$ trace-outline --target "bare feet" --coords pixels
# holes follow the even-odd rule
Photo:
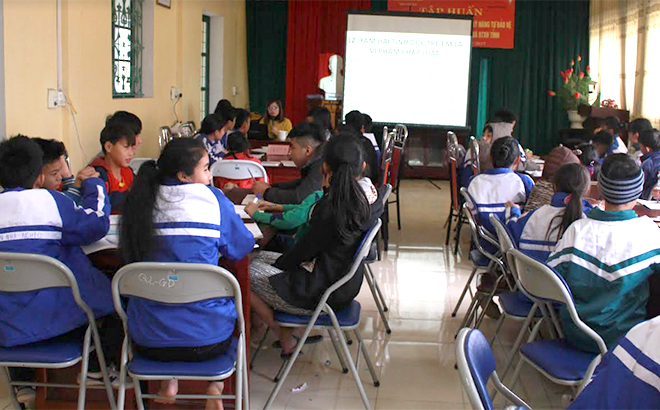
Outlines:
[[[154,399],[155,403],[168,404],[174,404],[176,400],[175,400],[174,396],[178,393],[178,379],[167,380],[161,381],[161,385],[158,394],[161,398]]]
[[[221,395],[224,387],[224,384],[221,382],[211,382],[207,390],[207,394],[212,395]],[[211,399],[207,400],[205,410],[223,410],[223,404],[221,399],[214,400]]]

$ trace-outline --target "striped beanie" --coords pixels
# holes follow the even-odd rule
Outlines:
[[[644,180],[644,174],[640,169],[640,172],[635,176],[629,179],[623,180],[616,180],[606,177],[602,171],[598,175],[598,185],[602,196],[609,204],[618,205],[625,204],[633,201],[639,198],[643,190]]]

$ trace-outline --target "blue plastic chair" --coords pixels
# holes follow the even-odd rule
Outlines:
[[[525,402],[509,389],[503,385],[496,371],[496,363],[490,345],[482,333],[478,329],[462,328],[459,333],[456,345],[456,351],[457,365],[464,390],[468,396],[473,409],[480,410],[494,410],[492,399],[488,394],[487,385],[490,379],[498,392],[502,393],[504,397],[516,405],[526,409],[531,409]]]
[[[94,314],[81,297],[75,276],[67,266],[58,260],[44,255],[0,252],[0,260],[4,267],[0,274],[0,292],[25,292],[53,288],[70,288],[75,302],[87,316],[88,324],[83,340],[59,341],[51,341],[47,340],[26,345],[5,348],[0,346],[0,370],[10,387],[10,399],[15,409],[21,409],[13,387],[23,386],[77,388],[79,392],[78,397],[78,410],[85,409],[86,388],[102,388],[106,390],[111,409],[116,409],[114,395],[109,378]],[[59,369],[71,367],[81,362],[81,384],[61,384],[12,381],[8,371],[8,367]],[[92,341],[96,350],[104,382],[103,386],[86,386],[90,353],[92,349]]]
[[[542,321],[537,322],[528,338],[527,343],[521,346],[519,351],[521,359],[516,368],[513,378],[514,387],[523,364],[528,363],[543,375],[554,383],[566,386],[576,387],[579,393],[590,379],[596,367],[607,350],[605,343],[601,337],[581,320],[576,310],[570,289],[562,277],[546,265],[515,249],[509,251],[507,255],[515,265],[520,285],[534,302],[538,303],[557,302],[565,305],[574,324],[597,344],[600,354],[595,354],[582,351],[569,344],[565,339],[545,340],[535,340]]]
[[[285,363],[276,378],[277,382],[263,409],[268,409],[274,401],[312,329],[324,329],[328,331],[345,374],[347,372],[346,361],[355,379],[361,398],[366,409],[371,409],[370,404],[358,373],[356,365],[351,356],[343,332],[353,330],[358,341],[358,359],[361,352],[369,369],[375,386],[379,387],[379,382],[369,355],[358,330],[361,308],[359,302],[353,300],[348,307],[336,312],[326,303],[331,294],[350,280],[356,273],[370,249],[372,243],[382,224],[380,218],[366,234],[356,252],[351,268],[348,273],[327,289],[324,293],[311,316],[300,316],[279,312],[275,312],[275,319],[281,327],[305,327],[305,330],[291,356]],[[341,350],[336,346],[338,340]]]
[[[139,380],[166,380],[170,379],[216,381],[222,381],[235,374],[236,395],[176,394],[175,399],[195,400],[218,399],[235,399],[235,409],[249,408],[246,360],[245,326],[240,287],[235,277],[228,271],[217,266],[204,264],[139,262],[122,267],[115,275],[112,284],[112,292],[115,308],[123,323],[126,336],[122,348],[118,402],[118,409],[123,410],[125,403],[126,375],[130,375],[135,381],[135,392],[138,409],[144,410],[143,399],[161,397],[156,394],[143,394],[140,388]],[[216,298],[229,297],[234,298],[237,317],[237,336],[233,337],[232,342],[226,353],[211,360],[196,362],[166,362],[154,360],[144,357],[133,351],[132,344],[128,330],[128,319],[122,303],[122,297],[136,297],[157,302],[171,304],[184,304]]]

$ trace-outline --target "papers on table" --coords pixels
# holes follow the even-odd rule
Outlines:
[[[264,238],[263,237],[263,235],[260,229],[257,224],[258,223],[246,223],[245,226],[253,235],[255,240]]]
[[[235,211],[241,218],[242,219],[251,219],[249,215],[244,211],[245,207],[245,205],[234,205]]]
[[[252,156],[260,160],[266,155],[263,153],[259,153],[261,154],[252,154]]]
[[[639,199],[638,198],[637,203],[651,210],[660,210],[660,202],[651,200],[645,200]]]
[[[241,203],[243,206],[248,204],[252,202],[256,199],[256,196],[252,194],[247,194]]]
[[[540,170],[526,170],[525,173],[526,173],[532,177],[535,178],[540,178],[542,175],[542,171]]]
[[[262,165],[265,167],[276,167],[280,166],[281,162],[282,161],[262,161]]]
[[[266,154],[267,150],[267,148],[265,147],[262,147],[258,148],[252,149],[249,151],[253,154],[257,153],[258,154]]]
[[[291,161],[281,161],[281,164],[285,167],[296,167],[296,166],[295,162]]]
[[[118,229],[119,229],[120,215],[110,215],[110,228],[108,232],[105,237],[98,241],[89,245],[83,246],[82,245],[82,249],[85,254],[89,254],[103,250],[110,249],[118,249],[119,236],[118,238],[119,233]]]

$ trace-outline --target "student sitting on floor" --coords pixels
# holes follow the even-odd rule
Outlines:
[[[604,201],[604,209],[594,208],[586,213],[587,218],[575,221],[564,233],[548,260],[548,264],[561,274],[571,290],[579,316],[587,325],[601,336],[607,345],[611,346],[635,325],[644,320],[649,293],[649,285],[647,280],[652,273],[651,265],[660,262],[660,232],[656,224],[646,216],[638,217],[633,209],[643,189],[644,175],[633,159],[624,154],[613,154],[605,160],[599,175],[598,185]],[[560,321],[568,342],[576,347],[587,351],[599,352],[594,342],[574,325],[566,309],[562,308],[560,312]]]
[[[489,219],[489,214],[493,213],[503,220],[505,212],[505,203],[510,202],[520,204],[525,204],[534,184],[531,178],[526,175],[513,172],[517,167],[520,161],[519,144],[513,137],[503,137],[494,142],[491,149],[491,156],[494,168],[487,170],[473,178],[468,187],[469,198],[468,205],[478,222],[494,234],[494,230]],[[482,246],[489,251],[495,251],[495,246],[483,240]]]
[[[221,191],[208,185],[211,179],[208,154],[202,143],[194,139],[183,138],[170,141],[162,152],[158,161],[148,161],[141,167],[132,190],[126,199],[120,234],[120,248],[127,263],[144,261],[202,263],[216,265],[220,255],[231,260],[240,260],[253,250],[254,238],[234,210],[234,206]],[[211,359],[225,353],[230,344],[236,321],[235,305],[232,298],[214,299],[182,305],[170,305],[131,297],[127,311],[130,336],[134,343],[133,347],[140,354],[153,360],[170,361],[202,361]],[[164,397],[163,402],[172,402],[179,388],[175,379],[161,382],[160,395]],[[221,394],[224,383],[211,381],[207,394]],[[206,408],[222,409],[222,400],[209,400]],[[191,226],[202,226],[204,229],[189,229]]]
[[[584,212],[589,210],[593,207],[582,197],[590,185],[589,173],[585,167],[578,163],[569,163],[558,169],[553,178],[554,193],[549,204],[540,207],[521,216],[521,211],[518,205],[511,203],[507,203],[506,224],[512,237],[520,250],[530,256],[544,263],[558,241],[569,226],[575,221],[584,217]]]
[[[109,229],[110,204],[106,195],[103,182],[97,178],[84,178],[81,185],[82,206],[78,206],[63,194],[54,190],[41,189],[45,178],[42,172],[43,153],[37,143],[24,136],[16,136],[0,144],[0,183],[5,189],[0,195],[0,231],[4,232],[0,245],[0,252],[34,253],[49,256],[63,262],[74,274],[82,298],[98,318],[114,312],[109,280],[90,263],[80,246],[90,244],[104,237]],[[74,300],[70,288],[51,288],[35,291],[12,293],[2,293],[0,300],[0,346],[10,347],[38,342],[58,337],[81,340],[88,322],[87,317]],[[119,343],[106,344],[109,340],[100,328],[108,363],[121,344],[121,329],[116,327],[114,332],[119,336]],[[93,356],[89,361],[90,369],[89,380],[101,381],[101,374],[97,359]],[[13,379],[24,381],[34,379],[32,368],[12,371]]]
[[[132,170],[129,166],[134,155],[135,135],[132,129],[126,125],[121,123],[111,123],[104,128],[101,133],[100,140],[103,156],[96,159],[89,164],[100,174],[100,178],[104,181],[106,190],[110,199],[112,214],[121,214],[123,205],[125,198],[133,183],[134,175]]]
[[[206,116],[202,122],[200,132],[197,136],[196,139],[204,144],[205,148],[209,154],[210,165],[223,158],[226,152],[227,140],[228,132],[233,129],[235,120],[233,114],[226,117],[219,113],[214,113]]]
[[[301,179],[281,183],[271,186],[264,182],[257,182],[252,186],[253,193],[260,195],[267,201],[280,204],[299,204],[313,192],[321,189],[322,179],[321,167],[322,161],[321,149],[325,141],[325,136],[321,128],[317,124],[299,123],[293,128],[289,134],[291,145],[290,157],[301,173]]]
[[[325,193],[313,210],[308,229],[289,252],[282,255],[261,251],[250,266],[251,288],[251,304],[256,313],[279,336],[283,357],[291,354],[297,344],[291,331],[278,325],[273,318],[273,309],[294,314],[309,315],[318,303],[323,293],[339,279],[348,273],[356,251],[364,235],[381,215],[383,210],[382,201],[373,196],[367,197],[364,189],[358,182],[366,165],[357,140],[352,135],[337,135],[329,141],[324,154],[323,167]],[[328,303],[333,309],[340,310],[349,305],[359,292],[363,277],[363,266],[354,277],[330,296]]]
[[[261,161],[257,158],[250,155],[249,144],[244,134],[237,132],[228,136],[227,143],[229,152],[223,157],[223,160],[239,160],[250,161],[261,164]],[[237,187],[247,189],[251,189],[255,181],[263,181],[265,179],[261,177],[255,177],[255,180],[251,178],[238,180],[223,178],[216,178],[215,184],[225,190],[230,190]]]
[[[551,150],[545,162],[541,179],[536,182],[523,209],[526,212],[532,211],[541,207],[541,206],[550,204],[555,192],[555,173],[563,166],[567,164],[579,164],[581,160],[569,149],[561,145]]]
[[[660,171],[660,133],[657,129],[643,130],[639,137],[639,142],[642,154],[642,170],[644,174],[644,187],[641,197],[644,199],[651,199],[651,193],[658,181],[658,174]]]
[[[98,177],[101,175],[89,166],[82,169],[75,178],[71,173],[66,159],[67,155],[66,148],[62,142],[52,139],[48,140],[40,138],[32,138],[41,147],[43,154],[43,163],[42,172],[44,179],[43,188],[60,191],[74,201],[77,205],[81,205],[82,197],[80,192],[82,180],[92,177]]]

